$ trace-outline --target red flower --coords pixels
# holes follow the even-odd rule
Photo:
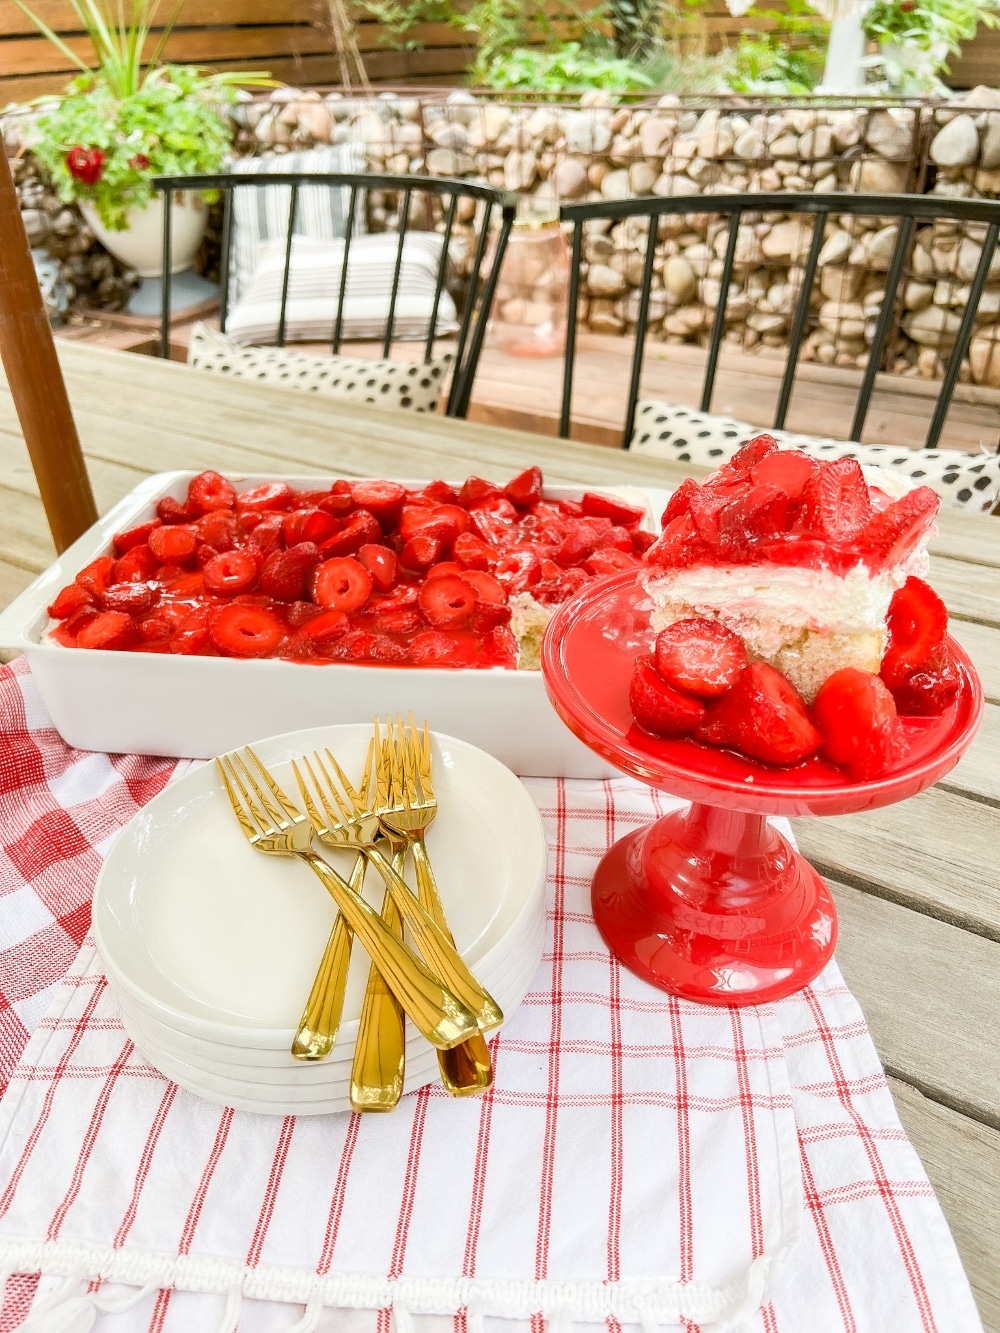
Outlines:
[[[144,171],[148,169],[150,164],[148,158],[145,154],[139,153],[129,159],[128,165],[134,169],[140,171]]]
[[[66,164],[70,174],[84,185],[91,186],[97,183],[102,177],[106,155],[99,148],[86,148],[79,145],[69,150],[66,156]]]

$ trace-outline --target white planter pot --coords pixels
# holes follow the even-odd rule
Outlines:
[[[82,200],[80,207],[89,227],[110,253],[144,278],[160,277],[162,267],[163,196],[155,196],[147,208],[129,210],[127,230],[111,232],[103,226],[95,208],[91,203]],[[173,195],[171,227],[171,273],[178,273],[191,268],[207,227],[208,208],[200,195],[186,193]]]

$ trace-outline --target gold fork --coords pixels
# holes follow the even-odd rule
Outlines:
[[[274,855],[294,855],[305,861],[321,879],[360,942],[371,955],[405,1011],[425,1037],[438,1048],[459,1044],[477,1030],[476,1018],[385,925],[380,916],[312,848],[313,826],[287,797],[249,746],[245,751],[258,772],[256,777],[241,754],[234,752],[217,760],[227,794],[245,836],[256,851]]]
[[[402,838],[413,853],[419,900],[452,944],[454,940],[449,929],[424,841],[424,833],[437,814],[437,805],[432,786],[429,730],[425,721],[422,736],[410,712],[408,736],[399,715],[396,720],[393,744],[386,753],[392,765],[390,788],[392,798],[388,804],[379,806],[380,821],[387,834]],[[479,1031],[466,1041],[446,1052],[438,1051],[438,1063],[443,1085],[454,1096],[474,1095],[485,1091],[492,1083],[493,1076],[489,1048]]]
[[[348,846],[361,850],[383,879],[419,951],[427,964],[475,1015],[481,1030],[488,1031],[503,1021],[502,1012],[490,995],[479,985],[456,950],[375,844],[382,831],[376,810],[377,798],[370,781],[363,792],[358,792],[351,785],[330,750],[326,748],[324,756],[317,752],[301,761],[310,778],[322,815],[296,762],[292,764],[305,806],[320,841],[325,845],[338,848]],[[342,797],[326,764],[333,768],[347,798]]]
[[[360,1111],[388,1111],[393,1109],[401,1097],[405,1067],[405,1036],[402,1010],[374,965],[370,968],[362,1009],[351,1074],[350,1098],[354,1109]],[[376,781],[380,799],[383,787],[382,777],[388,766],[384,750],[391,745],[391,734],[382,739],[376,718],[374,743]],[[402,917],[387,888],[384,894],[381,914],[388,928],[401,937],[403,932]],[[391,844],[393,869],[402,876],[406,852],[406,839],[388,835]],[[370,768],[366,768],[361,788],[369,788]],[[360,852],[358,859],[364,863],[364,855]]]
[[[326,1058],[333,1049],[341,1020],[350,962],[353,934],[342,913],[338,911],[314,982],[291,1047],[292,1056],[303,1061],[318,1061]],[[366,864],[364,857],[358,853],[348,884],[359,895],[363,886]],[[367,782],[373,760],[373,744],[369,744],[362,783]]]

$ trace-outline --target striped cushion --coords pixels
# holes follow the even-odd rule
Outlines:
[[[343,240],[323,242],[296,237],[292,243],[284,339],[289,342],[329,342],[333,333],[340,288],[344,246]],[[348,340],[381,339],[386,327],[399,236],[385,233],[357,238],[350,246],[341,335]],[[433,308],[443,237],[433,232],[412,232],[405,236],[392,336],[401,339],[426,338]],[[226,334],[238,345],[275,343],[277,336],[285,258],[285,241],[268,242],[246,293],[228,315]],[[438,304],[435,337],[457,329],[455,304],[445,289]]]
[[[436,409],[452,358],[449,353],[430,362],[389,361],[338,356],[321,356],[275,348],[241,348],[218,332],[196,323],[192,330],[187,363],[199,369],[338,399],[431,413]]]
[[[233,228],[230,258],[230,300],[239,300],[259,262],[262,244],[286,236],[291,196],[290,186],[236,189],[233,193]],[[305,172],[364,172],[366,163],[364,144],[357,142],[333,147],[280,155],[273,154],[233,161],[229,168],[232,173],[247,175]],[[296,214],[295,234],[319,240],[331,240],[345,235],[349,204],[349,187],[304,186],[299,190]],[[364,196],[360,196],[355,214],[354,236],[366,232]]]
[[[869,445],[766,428],[653,400],[639,400],[629,450],[715,468],[730,458],[744,442],[763,432],[773,435],[780,447],[795,448],[820,459],[850,457],[862,464],[889,469],[913,485],[928,485],[942,497],[945,507],[973,512],[990,513],[1000,498],[1000,453],[968,453],[950,449],[932,450],[899,448],[886,445]]]

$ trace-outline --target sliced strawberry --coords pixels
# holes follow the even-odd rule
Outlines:
[[[592,530],[577,525],[570,532],[555,552],[554,557],[556,563],[567,568],[581,564],[584,560],[592,554],[596,547],[598,539]]]
[[[128,582],[145,581],[156,576],[160,566],[148,544],[141,544],[131,548],[115,562],[110,575],[110,582],[114,584]]]
[[[805,530],[832,541],[854,542],[872,519],[873,512],[867,486],[860,465],[853,459],[841,458],[822,463],[817,472],[808,479],[802,490],[802,514]]]
[[[557,605],[569,599],[590,581],[588,574],[579,566],[560,571],[556,578],[537,585],[531,588],[531,592],[537,601],[545,605]]]
[[[423,616],[419,610],[413,607],[378,613],[373,620],[373,628],[381,633],[392,634],[409,634],[422,630],[426,624]]]
[[[283,521],[279,513],[264,513],[252,516],[257,520],[247,539],[247,548],[259,556],[262,563],[273,551],[283,548]]]
[[[690,501],[699,489],[699,484],[691,477],[684,479],[677,490],[673,492],[661,517],[661,529],[665,529],[670,522],[681,515],[689,512]]]
[[[666,526],[659,538],[646,550],[644,558],[648,564],[665,568],[679,568],[699,563],[709,557],[710,549],[699,535],[692,517],[688,512],[673,518]]]
[[[657,540],[657,534],[641,528],[633,530],[631,535],[633,551],[637,555],[641,557],[654,545]]]
[[[350,614],[360,610],[367,602],[373,590],[373,580],[367,569],[357,560],[350,557],[338,557],[324,562],[315,569],[312,578],[312,598],[318,605]]]
[[[199,541],[219,552],[232,549],[236,542],[238,527],[238,520],[234,514],[223,510],[215,510],[201,517],[195,525]]]
[[[512,617],[512,612],[509,605],[486,600],[478,600],[475,606],[469,621],[469,627],[472,632],[479,634],[484,634],[501,625],[509,625]]]
[[[699,700],[681,692],[665,682],[657,673],[650,657],[641,657],[636,664],[629,688],[629,704],[636,722],[647,731],[659,736],[679,736],[692,734],[705,717],[705,705]]]
[[[463,484],[458,495],[457,503],[468,510],[485,501],[494,499],[504,494],[501,488],[494,483],[477,477],[470,477]]]
[[[719,538],[719,517],[728,504],[746,492],[748,487],[746,482],[731,483],[720,481],[717,485],[702,485],[690,498],[688,507],[690,516],[701,540],[707,544],[711,550],[718,550]]]
[[[317,501],[315,506],[337,518],[344,518],[351,514],[355,508],[351,484],[344,480],[338,480],[333,483],[329,491]]]
[[[431,508],[410,505],[403,509],[399,524],[399,535],[404,543],[417,535],[432,536],[439,540],[444,548],[450,549],[455,541],[469,527],[469,517],[465,510],[456,505],[441,505]]]
[[[908,675],[928,661],[943,643],[947,629],[947,610],[941,599],[928,584],[913,575],[893,595],[887,614],[887,646],[881,664],[881,677],[892,690],[900,685]]]
[[[282,535],[286,546],[290,547],[303,542],[312,542],[318,546],[333,536],[340,526],[339,520],[322,509],[312,507],[297,509],[287,514],[282,521]]]
[[[373,598],[371,609],[379,613],[414,607],[417,605],[420,585],[414,582],[397,584],[389,595]]]
[[[453,554],[455,559],[466,568],[478,570],[489,570],[499,557],[499,551],[472,532],[462,532],[456,539],[453,545]]]
[[[148,544],[153,554],[161,564],[169,563],[183,565],[193,560],[198,544],[198,536],[195,528],[190,525],[162,526],[151,532]]]
[[[76,575],[75,582],[96,597],[103,593],[109,585],[116,561],[110,556],[99,556]]]
[[[754,558],[756,542],[785,532],[790,523],[790,499],[783,490],[768,484],[751,486],[724,506],[718,514],[718,549],[727,557],[737,561]]]
[[[248,591],[256,585],[260,570],[258,562],[253,556],[244,551],[235,550],[217,554],[203,567],[204,587],[210,592],[223,595],[237,595]]]
[[[164,496],[157,504],[156,513],[163,523],[168,524],[188,523],[197,516],[185,506],[171,496]]]
[[[121,650],[129,648],[136,641],[136,625],[132,616],[122,611],[108,610],[97,615],[79,630],[77,637],[77,646],[86,649]]]
[[[675,621],[657,636],[654,652],[656,670],[667,683],[697,696],[709,699],[721,695],[733,686],[748,663],[746,650],[742,641],[735,633],[716,621],[698,618]]]
[[[319,546],[322,552],[326,557],[353,555],[364,545],[379,543],[382,539],[382,530],[376,518],[366,510],[357,510],[346,520],[341,528]]]
[[[928,716],[939,715],[955,701],[961,689],[961,676],[949,650],[947,643],[943,642],[927,660],[902,680],[892,691],[898,713],[905,715]]]
[[[449,484],[441,480],[435,480],[424,487],[421,493],[425,498],[432,501],[436,504],[455,504],[458,498],[457,493]]]
[[[536,554],[529,549],[512,549],[496,563],[492,571],[493,575],[507,590],[509,594],[525,591],[540,583],[542,576],[541,562]]]
[[[497,625],[486,634],[483,641],[484,649],[490,658],[508,669],[517,669],[519,654],[519,646],[516,638],[506,625]]]
[[[821,738],[809,715],[801,696],[783,675],[767,663],[757,662],[745,668],[731,689],[712,703],[698,732],[698,738],[714,744],[735,749],[752,758],[779,765],[794,764],[819,749]]]
[[[580,501],[584,516],[609,518],[613,523],[628,527],[641,523],[646,514],[643,508],[628,505],[620,499],[594,492],[585,492]]]
[[[766,433],[761,433],[745,443],[734,455],[728,466],[737,471],[748,471],[761,462],[764,458],[778,450],[777,442],[774,437]]]
[[[292,629],[299,629],[311,620],[316,618],[320,615],[334,613],[325,613],[311,601],[302,600],[292,602],[285,610],[285,620]]]
[[[165,644],[170,640],[177,627],[172,619],[162,614],[146,615],[137,625],[138,638],[141,642],[149,644]]]
[[[319,646],[333,643],[343,638],[350,629],[350,622],[346,613],[336,610],[327,610],[311,617],[302,627],[302,631],[314,645]]]
[[[504,493],[507,499],[513,504],[521,508],[528,508],[535,504],[542,499],[543,489],[543,475],[540,468],[533,466],[520,473],[505,486]]]
[[[236,503],[236,493],[234,487],[218,473],[213,471],[204,471],[190,481],[187,493],[186,506],[191,513],[197,515],[205,514],[218,510],[232,510]]]
[[[144,583],[135,582],[112,585],[101,597],[102,610],[121,612],[134,617],[139,617],[149,612],[160,599],[160,591]]]
[[[476,591],[479,601],[501,605],[506,604],[508,595],[506,590],[499,580],[488,573],[476,570],[463,570],[462,576]]]
[[[209,639],[221,654],[239,658],[265,658],[273,654],[285,636],[285,626],[275,614],[263,607],[233,602],[208,615]]]
[[[207,614],[204,610],[198,610],[185,618],[175,631],[169,645],[172,652],[183,655],[199,655],[214,650],[210,645]]]
[[[596,551],[584,561],[583,569],[596,576],[605,576],[638,565],[639,561],[637,555],[613,547]]]
[[[276,481],[256,484],[236,496],[236,507],[242,511],[259,512],[281,511],[292,508],[295,501],[294,494],[286,483]]]
[[[444,553],[444,548],[439,538],[421,533],[405,543],[399,555],[400,566],[407,571],[421,573],[439,560]]]
[[[873,780],[886,772],[902,754],[902,734],[893,697],[881,679],[872,673],[848,666],[833,673],[822,686],[813,704],[813,716],[822,737],[823,752],[835,763],[845,767],[852,778],[859,781]]]
[[[316,644],[309,638],[304,629],[298,629],[287,635],[278,646],[275,656],[282,660],[302,663],[314,660],[317,654]]]
[[[471,530],[488,546],[494,549],[501,548],[509,544],[515,527],[509,518],[497,514],[484,503],[469,512]]]
[[[262,593],[280,602],[294,602],[304,599],[307,594],[312,573],[321,559],[319,548],[314,543],[302,542],[284,551],[276,551],[269,556],[261,569],[260,584]]]
[[[384,634],[374,634],[369,649],[369,657],[371,661],[394,665],[408,663],[410,659],[408,647]]]
[[[429,630],[417,635],[409,644],[409,653],[412,661],[419,666],[428,667],[442,666],[454,664],[460,656],[460,647],[456,640],[440,630]]]
[[[435,627],[458,626],[468,620],[476,603],[477,596],[476,589],[465,579],[456,575],[445,575],[423,584],[418,597],[418,604],[428,622]]]
[[[799,499],[805,486],[821,467],[820,463],[798,450],[787,449],[772,451],[750,469],[750,477],[755,484],[777,486],[791,499]]]
[[[930,487],[920,486],[906,494],[883,511],[874,514],[859,536],[858,545],[868,565],[874,569],[893,568],[903,564],[919,545],[932,526],[940,505],[940,498]]]
[[[425,581],[429,581],[435,578],[447,575],[463,576],[466,572],[463,566],[454,561],[440,561],[429,568],[426,573],[425,577]]]
[[[351,483],[351,496],[356,506],[373,514],[385,533],[391,531],[398,522],[407,494],[403,485],[390,481],[380,481],[376,480]]]
[[[114,535],[112,539],[115,552],[120,555],[138,545],[146,543],[150,532],[161,524],[162,520],[155,518],[125,531]]]
[[[390,548],[379,543],[366,543],[359,548],[356,557],[371,575],[375,589],[383,592],[389,590],[396,581],[398,570],[398,559],[396,553]]]
[[[47,609],[48,613],[53,619],[66,620],[82,607],[93,604],[95,594],[78,583],[73,583],[61,589]]]
[[[96,606],[89,604],[82,606],[63,622],[62,629],[69,635],[74,637],[88,624],[100,614]]]

